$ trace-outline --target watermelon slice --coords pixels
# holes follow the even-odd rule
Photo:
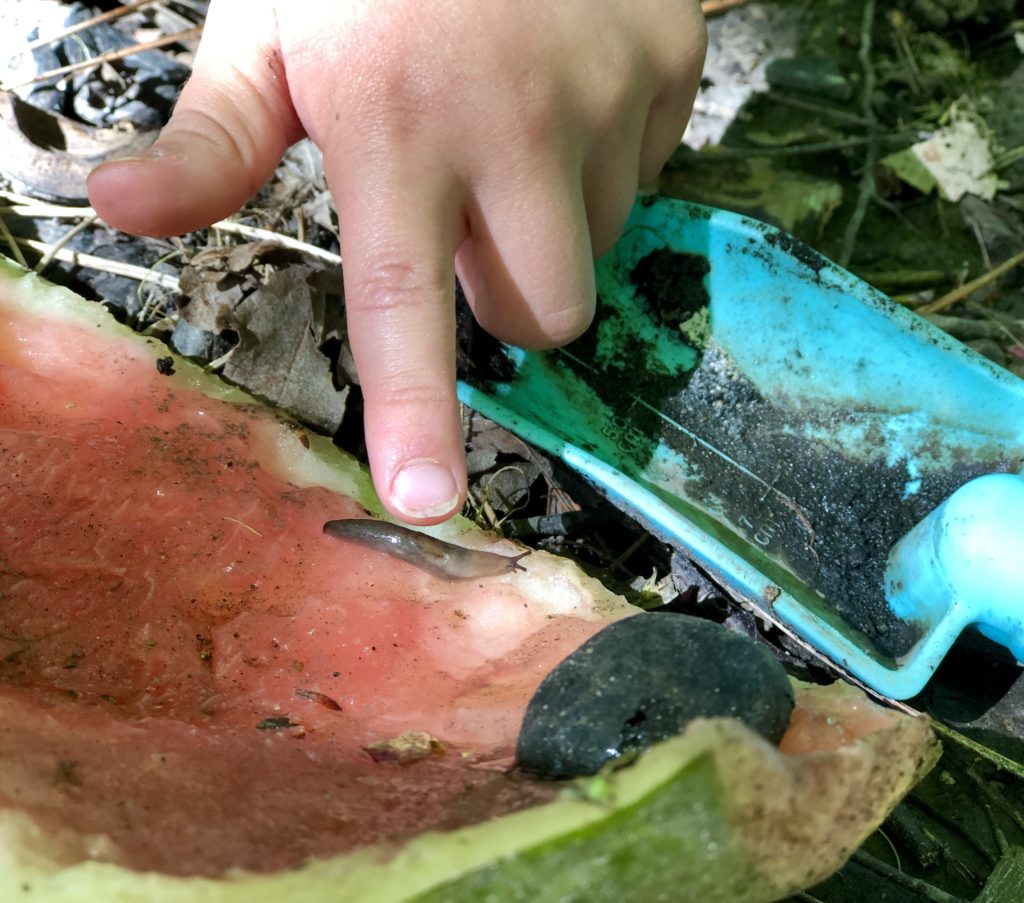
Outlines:
[[[735,721],[704,719],[613,774],[567,787],[518,777],[506,768],[528,698],[555,664],[608,622],[636,612],[572,565],[537,551],[521,561],[526,571],[451,584],[394,558],[322,535],[326,520],[381,514],[364,471],[329,444],[113,321],[102,308],[2,263],[0,272],[0,900],[554,900],[675,899],[684,885],[693,900],[760,903],[831,873],[933,761],[936,749],[926,722],[873,706],[856,690],[798,688],[794,722],[778,751]],[[514,545],[458,521],[431,531],[468,547],[515,554]]]

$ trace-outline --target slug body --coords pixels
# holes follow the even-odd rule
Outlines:
[[[434,576],[451,581],[496,576],[524,569],[518,562],[529,553],[511,556],[465,548],[392,523],[371,519],[339,519],[324,523],[323,532],[339,540],[357,543],[365,547],[399,558]]]

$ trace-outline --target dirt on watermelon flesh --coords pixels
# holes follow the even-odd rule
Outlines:
[[[464,825],[551,798],[558,790],[475,765],[511,756],[523,708],[546,672],[606,622],[589,607],[548,608],[520,594],[510,578],[447,584],[391,558],[326,538],[320,528],[329,519],[367,514],[358,503],[322,488],[294,486],[268,467],[282,445],[297,448],[295,432],[262,408],[216,401],[158,372],[151,350],[110,338],[97,328],[28,314],[0,301],[0,808],[26,813],[45,829],[59,862],[95,858],[178,875],[218,875],[228,869],[275,870],[370,843],[408,838],[430,829]],[[444,744],[413,764],[376,763],[363,749],[408,730],[422,731]]]

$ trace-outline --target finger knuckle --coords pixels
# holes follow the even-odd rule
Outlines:
[[[446,275],[440,267],[424,263],[416,263],[404,258],[383,258],[350,277],[346,276],[346,302],[350,310],[366,312],[385,312],[398,309],[405,310],[425,305],[435,305],[439,296],[444,294],[448,280]]]
[[[350,95],[355,105],[352,114],[374,132],[381,133],[390,141],[404,143],[430,129],[436,123],[438,110],[446,103],[447,74],[432,55],[402,42],[393,47],[381,39],[359,51],[355,64],[362,77],[352,86]]]
[[[669,78],[690,78],[695,70],[701,66],[707,51],[708,41],[706,21],[696,4],[688,3],[677,6],[674,27],[663,29],[660,56],[663,68]]]
[[[448,388],[442,385],[422,382],[422,374],[399,372],[391,374],[380,381],[372,392],[372,402],[379,407],[413,409],[419,412],[449,408],[456,403],[454,388]]]
[[[260,170],[257,164],[264,152],[256,130],[256,123],[268,121],[274,118],[267,101],[261,97],[256,90],[245,92],[250,97],[257,98],[256,103],[263,107],[257,111],[249,110],[246,115],[225,116],[225,112],[233,109],[232,99],[213,96],[179,111],[176,115],[175,125],[179,133],[187,134],[208,147],[218,155],[228,157],[232,164],[231,171],[243,177]],[[249,186],[251,194],[262,186],[258,181]]]

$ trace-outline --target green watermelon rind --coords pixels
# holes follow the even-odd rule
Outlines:
[[[609,775],[598,802],[571,788],[557,801],[453,831],[425,833],[400,846],[369,848],[269,875],[238,873],[219,878],[186,878],[132,871],[110,863],[89,861],[61,867],[46,859],[46,838],[32,838],[22,819],[0,817],[0,899],[83,903],[101,900],[111,903],[258,903],[262,901],[374,903],[454,903],[653,900],[717,903],[770,903],[833,872],[935,760],[938,750],[925,720],[894,716],[891,725],[835,752],[802,757],[786,757],[737,722],[718,719],[695,721],[684,734],[646,751],[636,762]],[[151,349],[154,359],[170,355],[166,347],[117,323],[104,309],[0,259],[0,282],[11,283],[16,300],[30,313],[90,324]],[[309,452],[299,440],[281,450],[283,460],[301,449],[287,465],[290,480],[345,492],[373,512],[381,512],[366,471],[322,437],[308,435]],[[173,381],[224,401],[251,404],[254,399],[177,356]],[[807,691],[841,706],[855,691],[839,685]],[[463,522],[440,529],[469,537],[470,524]]]
[[[687,754],[704,745],[690,738],[673,740],[648,753],[642,766],[635,766],[612,779],[615,803],[610,805],[567,799],[452,832],[424,834],[395,851],[375,848],[309,864],[297,870],[265,875],[247,875],[222,879],[180,878],[129,871],[107,863],[85,862],[53,872],[25,868],[0,872],[0,899],[18,900],[20,888],[26,900],[95,901],[159,901],[163,903],[255,903],[284,900],[294,903],[342,899],[350,903],[426,900],[539,900],[574,899],[559,893],[521,896],[518,888],[541,881],[552,889],[565,884],[567,875],[583,870],[586,881],[579,887],[619,886],[618,899],[622,899],[622,876],[590,855],[598,849],[609,854],[605,862],[621,861],[626,867],[646,859],[645,852],[654,853],[650,863],[670,863],[699,836],[726,849],[710,771],[714,766],[707,756]],[[756,878],[744,870],[738,850],[716,859],[732,877]],[[501,893],[504,873],[515,880],[516,894]],[[612,899],[613,895],[587,895],[575,899]],[[750,900],[770,900],[771,896],[756,896]],[[665,816],[678,802],[681,807]]]
[[[344,901],[348,903],[503,903],[507,901],[600,903],[639,899],[709,903],[770,903],[835,871],[935,759],[935,747],[924,738],[929,728],[917,719],[906,719],[880,743],[867,739],[868,766],[858,767],[842,793],[829,800],[830,774],[842,773],[844,755],[822,757],[807,775],[737,722],[715,719],[693,723],[683,735],[653,747],[631,766],[609,776],[604,802],[567,798],[453,832],[428,832],[396,848],[374,847],[278,873],[207,878],[183,878],[135,872],[108,863],[85,862],[60,869],[19,861],[8,846],[0,855],[0,899],[68,903],[244,903]],[[762,783],[779,805],[749,805],[751,781]],[[844,843],[830,842],[825,824],[843,824]],[[882,793],[871,775],[881,770],[891,773]],[[793,811],[794,792],[802,796],[804,811]],[[892,775],[893,754],[905,763]]]

